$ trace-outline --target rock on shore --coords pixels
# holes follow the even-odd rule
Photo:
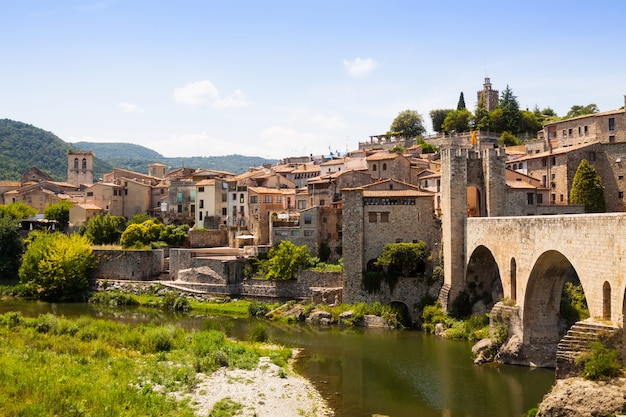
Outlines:
[[[607,382],[601,382],[588,381],[577,377],[558,380],[550,392],[545,396],[538,409],[537,417],[599,417],[613,415],[618,416],[626,413],[626,378],[617,378]]]

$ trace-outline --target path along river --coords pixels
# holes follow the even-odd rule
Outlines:
[[[454,417],[520,417],[529,409],[536,406],[554,383],[554,371],[514,366],[473,365],[471,357],[471,343],[442,339],[416,331],[329,327],[277,324],[261,321],[266,326],[273,342],[303,349],[302,354],[296,365],[297,371],[313,382],[335,411],[337,417],[369,416],[379,414],[394,417],[433,417],[437,416]],[[29,317],[50,312],[68,317],[91,315],[125,322],[170,321],[189,329],[217,328],[224,331],[230,336],[244,340],[250,327],[259,325],[259,320],[157,313],[134,309],[107,309],[84,304],[54,304],[8,300],[2,300],[0,304],[0,313],[16,310]]]

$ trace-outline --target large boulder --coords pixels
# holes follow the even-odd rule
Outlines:
[[[620,378],[607,382],[598,382],[588,381],[578,377],[558,380],[550,392],[545,396],[538,409],[537,417],[598,417],[612,415],[622,415],[626,410],[626,379]]]

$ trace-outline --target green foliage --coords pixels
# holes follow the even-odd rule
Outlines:
[[[604,190],[600,177],[593,166],[584,158],[580,163],[575,174],[570,192],[570,204],[580,204],[585,206],[585,211],[597,213],[606,211],[606,203],[604,194]]]
[[[19,221],[30,218],[36,215],[37,211],[29,206],[22,202],[17,202],[15,203],[11,203],[7,205],[0,205],[0,217],[10,217],[11,219]]]
[[[308,262],[307,269],[315,271],[324,272],[343,272],[343,259],[339,259],[338,264],[330,264],[322,261],[316,257],[311,257]]]
[[[593,114],[599,112],[599,110],[596,104],[591,103],[585,106],[579,105],[573,105],[568,113],[563,118],[566,119],[586,115]]]
[[[150,220],[153,220],[151,216],[146,213],[136,213],[127,223],[127,225],[134,224],[140,224]]]
[[[168,292],[163,298],[161,303],[161,307],[166,310],[175,311],[187,311],[192,310],[188,300],[184,297],[177,296],[174,292]]]
[[[437,148],[433,145],[426,143],[422,137],[418,137],[416,141],[416,145],[420,145],[422,148],[422,152],[426,154],[429,153],[435,153],[437,152]]]
[[[581,284],[577,285],[570,282],[566,282],[563,287],[560,305],[560,315],[567,321],[570,326],[576,322],[590,317],[589,310],[586,301],[585,295]]]
[[[458,296],[453,300],[451,312],[450,311],[451,316],[457,319],[462,319],[470,316],[472,309],[472,301],[468,292],[464,290],[465,291],[460,292]]]
[[[287,280],[295,278],[297,272],[301,269],[306,267],[310,258],[306,245],[298,246],[289,241],[282,240],[277,247],[272,248],[269,252],[267,261],[263,261],[263,268],[265,272],[265,277],[270,280]]]
[[[364,271],[362,278],[362,285],[364,290],[370,294],[374,294],[380,292],[381,284],[382,282],[386,282],[387,276],[386,271]]]
[[[248,314],[253,317],[265,316],[270,310],[269,305],[265,303],[261,302],[253,301],[248,306]]]
[[[501,94],[499,102],[498,109],[501,110],[501,116],[498,120],[498,125],[495,130],[500,132],[509,131],[515,133],[521,132],[521,123],[522,117],[517,99],[508,85],[507,85],[505,90]]]
[[[226,397],[216,402],[207,417],[234,417],[232,416],[240,415],[244,405],[234,401],[228,397]]]
[[[99,214],[93,217],[88,221],[85,234],[95,245],[108,245],[117,243],[120,238],[123,229],[125,225],[125,219],[120,216],[113,216],[108,213],[104,214]]]
[[[534,133],[542,129],[542,123],[536,116],[533,112],[522,110],[521,113],[521,123],[520,128],[522,132],[529,132]]]
[[[422,116],[417,111],[411,110],[405,110],[400,112],[393,121],[390,127],[390,132],[396,132],[400,135],[406,137],[416,137],[421,135],[427,131],[424,127]]]
[[[513,146],[520,145],[522,142],[514,135],[511,132],[505,131],[500,135],[499,142],[501,145],[508,146]]]
[[[406,151],[405,150],[402,146],[396,145],[390,151],[390,153],[398,153],[402,154]]]
[[[485,102],[485,98],[483,94],[481,94],[477,103],[476,108],[474,113],[473,124],[474,129],[479,130],[491,130],[491,121],[489,113],[487,110]]]
[[[17,279],[20,262],[20,258],[23,252],[23,245],[22,240],[18,232],[18,222],[9,216],[0,216],[0,279],[12,281]]]
[[[34,233],[32,239],[28,245],[19,270],[20,280],[32,289],[38,298],[57,301],[68,301],[81,299],[88,289],[88,275],[97,265],[90,246],[91,242],[85,237],[75,234],[69,236],[58,232],[53,234],[39,233]]]
[[[175,225],[171,224],[164,227],[164,228],[160,233],[159,240],[165,243],[169,246],[174,247],[178,247],[182,246],[184,242],[188,239],[189,226],[185,224],[181,225]]]
[[[60,225],[64,227],[68,225],[69,221],[69,213],[70,209],[73,205],[72,201],[62,200],[61,201],[48,205],[44,210],[44,218],[57,221]]]
[[[423,240],[416,243],[391,243],[384,246],[382,254],[376,259],[376,265],[385,268],[388,274],[399,274],[405,277],[412,276],[418,273],[425,261],[426,257],[426,244]]]
[[[96,304],[115,306],[126,306],[139,305],[139,302],[134,296],[123,293],[119,291],[111,291],[109,292],[97,292],[92,294],[89,298],[89,303]]]
[[[247,339],[249,342],[264,343],[269,340],[269,332],[266,325],[262,323],[258,323],[248,331]]]
[[[534,417],[536,416],[538,412],[538,408],[536,407],[534,407],[527,411],[527,414],[526,412],[525,417]]]
[[[466,106],[463,92],[461,92],[460,95],[457,106],[457,111],[459,111],[466,110]]]
[[[454,132],[459,133],[466,132],[470,130],[470,122],[472,118],[472,113],[465,109],[460,110],[456,110],[449,113],[446,117],[441,127],[443,131],[448,132]]]
[[[429,114],[431,118],[432,126],[434,131],[439,133],[443,132],[442,125],[448,114],[454,111],[453,109],[436,109],[430,111]]]
[[[622,376],[622,371],[618,359],[618,350],[608,348],[600,342],[595,341],[590,343],[590,347],[589,351],[581,354],[576,358],[576,364],[583,366],[582,378],[595,381],[602,380],[608,380],[612,378]]]
[[[447,323],[449,319],[446,313],[443,309],[440,302],[437,300],[435,304],[426,306],[423,308],[422,317],[423,322],[422,325],[423,330],[429,333],[434,333],[436,323]]]
[[[121,234],[120,242],[123,248],[140,248],[149,247],[151,243],[159,241],[161,233],[165,228],[163,224],[155,220],[151,219],[140,223],[133,223],[128,225],[125,231]]]

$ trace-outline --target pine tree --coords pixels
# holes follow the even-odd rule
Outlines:
[[[570,194],[570,203],[585,205],[585,212],[606,212],[606,204],[604,194],[604,189],[602,185],[600,177],[593,166],[584,158],[580,163],[574,177]]]
[[[457,106],[457,110],[466,110],[466,106],[463,92],[461,92]]]

